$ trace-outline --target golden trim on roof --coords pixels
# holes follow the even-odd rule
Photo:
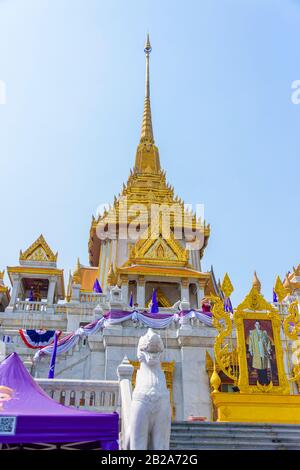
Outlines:
[[[134,265],[130,266],[124,266],[116,269],[118,274],[135,274],[155,276],[178,277],[194,278],[207,281],[210,277],[210,273],[205,273],[182,267],[174,268],[170,267],[141,265]]]
[[[9,275],[14,273],[21,274],[39,274],[55,276],[56,275],[63,277],[63,273],[64,271],[63,269],[51,268],[40,267],[30,266],[17,266],[15,267],[9,267],[8,266],[7,271]]]
[[[57,260],[58,253],[54,254],[42,234],[41,234],[35,242],[24,252],[20,251],[19,261],[28,261],[49,262],[56,262]]]

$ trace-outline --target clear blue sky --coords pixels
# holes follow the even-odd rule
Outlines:
[[[150,32],[153,50],[151,56],[151,96],[155,138],[160,150],[161,163],[176,191],[187,203],[204,202],[206,220],[211,223],[211,237],[203,261],[203,269],[209,269],[212,263],[217,277],[222,277],[227,270],[235,287],[234,303],[241,300],[250,288],[254,269],[259,273],[265,296],[270,299],[274,280],[300,262],[299,181],[299,145],[300,107],[291,103],[291,83],[300,77],[300,1],[292,0],[151,0],[1,0],[0,5],[0,77],[7,85],[7,105],[0,105],[0,186],[1,190],[0,269],[18,263],[19,249],[25,249],[42,232],[52,248],[59,251],[59,264],[67,273],[79,256],[82,263],[88,263],[88,242],[91,217],[100,203],[114,200],[133,165],[140,132],[144,90],[144,57],[143,48],[146,31]]]

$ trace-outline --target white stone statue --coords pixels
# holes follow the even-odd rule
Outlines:
[[[166,385],[165,376],[161,368],[160,360],[164,347],[161,337],[149,328],[146,334],[140,338],[138,346],[137,355],[139,362],[141,363],[140,368],[137,372],[136,385],[132,397],[130,413],[130,450],[169,450],[171,422],[171,416],[170,395]]]

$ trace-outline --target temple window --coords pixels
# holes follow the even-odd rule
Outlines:
[[[61,391],[60,396],[60,398],[59,403],[63,405],[65,404],[66,393],[65,391]]]
[[[94,391],[90,393],[89,406],[95,406],[95,393]]]
[[[85,393],[83,390],[81,393],[80,399],[79,406],[85,406]]]
[[[75,398],[76,394],[75,391],[71,391],[70,398],[70,406],[75,406]]]

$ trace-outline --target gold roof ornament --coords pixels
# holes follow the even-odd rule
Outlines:
[[[19,258],[20,262],[23,261],[51,262],[55,262],[56,264],[58,253],[54,254],[47,243],[42,233],[33,244],[23,253],[21,249]]]
[[[233,286],[229,277],[228,273],[226,273],[223,280],[221,287],[222,290],[226,297],[229,298],[234,290]]]
[[[161,170],[158,149],[154,144],[154,139],[152,121],[150,97],[150,82],[149,61],[152,48],[150,42],[149,35],[148,33],[144,49],[146,57],[146,68],[145,91],[144,108],[140,143],[137,150],[135,166],[134,171],[138,173],[157,173]]]
[[[279,302],[282,302],[287,295],[287,292],[279,276],[277,276],[274,288],[274,291],[276,295]]]
[[[107,281],[108,285],[113,286],[115,286],[117,283],[117,278],[113,265],[113,263],[111,263],[109,271],[107,277]]]
[[[80,261],[78,256],[77,260],[77,264],[75,270],[73,274],[73,283],[76,284],[80,284],[81,282],[81,276],[80,272],[81,266]]]
[[[288,274],[286,274],[285,281],[284,279],[283,285],[285,289],[286,293],[286,295],[292,294],[293,290],[293,287],[291,282],[290,282]]]
[[[258,278],[256,271],[254,271],[254,275],[252,285],[253,289],[254,288],[259,292],[257,293],[261,293],[261,283],[259,279]]]
[[[210,379],[210,384],[213,390],[212,393],[217,393],[219,390],[221,384],[221,380],[216,368],[216,364],[214,361],[214,369]]]
[[[146,69],[145,90],[144,111],[143,116],[141,137],[140,142],[145,142],[149,143],[154,144],[154,139],[153,132],[151,111],[150,94],[150,84],[149,61],[150,55],[152,48],[150,42],[149,33],[147,36],[145,44],[144,51],[146,55]]]
[[[5,272],[5,270],[1,271],[0,272],[0,281],[3,281],[4,276]]]

